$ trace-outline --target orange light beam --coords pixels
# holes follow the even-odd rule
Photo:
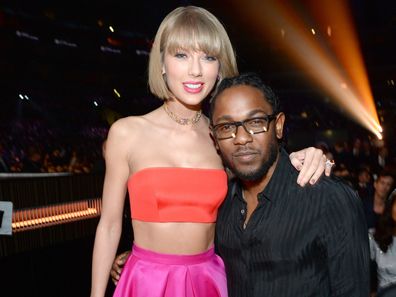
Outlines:
[[[248,2],[239,7],[241,12],[247,15],[252,20],[259,33],[265,35],[271,34],[273,38],[282,38],[286,53],[315,81],[327,92],[331,95],[337,104],[344,109],[359,123],[375,134],[378,138],[382,137],[380,133],[381,129],[367,77],[358,47],[357,38],[353,39],[353,27],[348,25],[349,33],[344,34],[340,39],[348,38],[348,48],[341,47],[342,42],[337,46],[335,42],[331,47],[333,51],[324,45],[322,40],[318,40],[317,34],[313,35],[310,29],[294,11],[280,0],[270,1],[255,1],[254,6]],[[346,9],[339,5],[333,8],[335,12]],[[346,18],[346,13],[339,12],[337,18]],[[331,38],[338,33],[333,30]],[[355,58],[349,59],[352,55]],[[282,34],[278,33],[280,29]]]
[[[368,110],[370,114],[374,116],[376,121],[379,122],[373,98],[360,49],[358,40],[347,5],[347,1],[321,0],[320,2],[311,0],[311,6],[319,22],[326,24],[334,24],[334,28],[336,31],[329,40],[329,43],[337,56],[344,69],[348,74],[359,96]]]

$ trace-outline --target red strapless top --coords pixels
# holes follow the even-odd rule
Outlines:
[[[129,178],[128,183],[132,219],[151,222],[190,222],[211,223],[216,221],[218,208],[225,198],[227,191],[227,176],[224,170],[218,169],[208,169],[173,167],[150,167],[141,170],[135,173]]]

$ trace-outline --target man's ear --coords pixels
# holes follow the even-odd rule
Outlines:
[[[283,131],[285,120],[285,114],[282,112],[280,112],[275,120],[275,128],[276,136],[278,139],[282,139],[283,135]]]

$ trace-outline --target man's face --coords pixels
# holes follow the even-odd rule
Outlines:
[[[367,171],[363,171],[359,174],[358,179],[360,183],[369,183],[371,178],[369,173]]]
[[[236,137],[222,140],[218,140],[214,137],[216,142],[216,146],[220,151],[225,165],[239,178],[246,181],[257,181],[264,177],[277,158],[279,149],[278,140],[282,137],[284,120],[284,114],[280,113],[274,120],[270,121],[267,132],[256,134],[250,134],[241,126],[237,127]],[[242,121],[256,117],[262,117],[273,113],[272,107],[267,101],[261,91],[254,87],[243,85],[239,85],[224,90],[217,98],[212,117],[213,125]]]
[[[375,192],[381,197],[385,199],[390,191],[393,185],[394,180],[393,180],[392,176],[380,176],[375,182],[374,184]]]

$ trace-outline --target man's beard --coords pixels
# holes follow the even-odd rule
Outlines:
[[[271,142],[271,143],[269,147],[269,153],[268,158],[262,160],[261,166],[256,170],[245,172],[240,171],[233,166],[228,161],[223,158],[223,162],[225,163],[225,166],[229,168],[236,177],[243,181],[253,182],[256,181],[261,180],[267,174],[269,170],[276,160],[279,152],[279,148],[276,142]]]

